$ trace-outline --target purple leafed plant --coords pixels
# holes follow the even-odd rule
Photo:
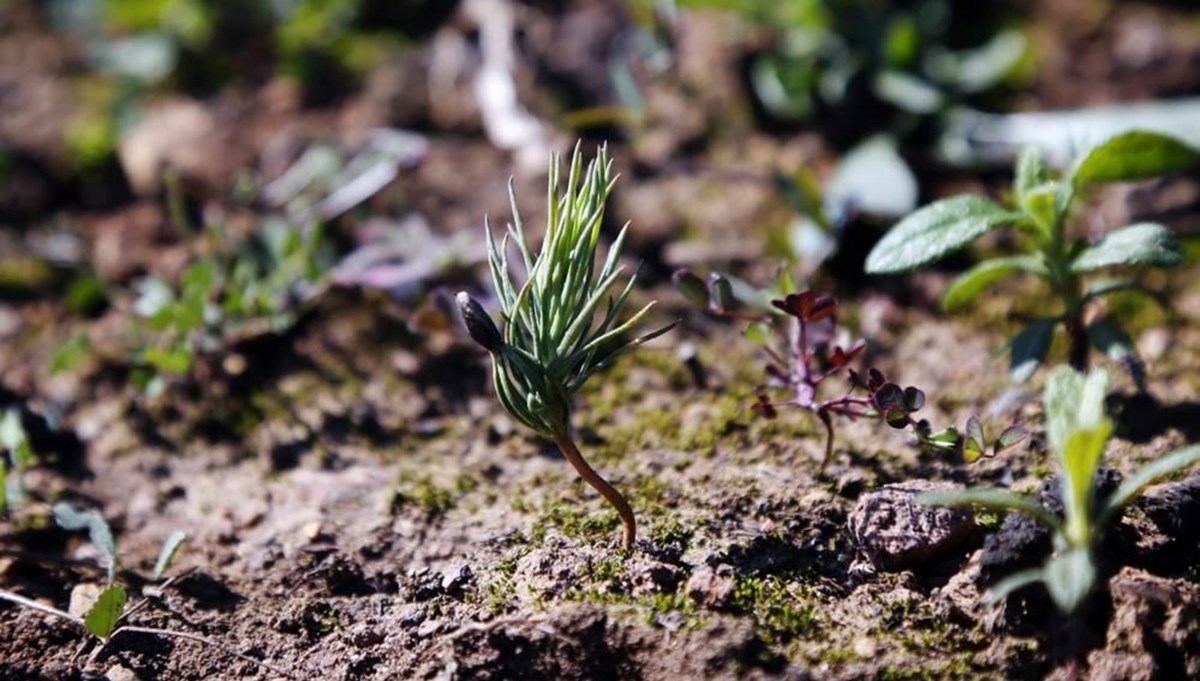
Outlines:
[[[783,355],[767,346],[771,361],[767,367],[768,379],[766,387],[790,390],[792,397],[785,400],[772,400],[766,392],[760,393],[755,408],[760,415],[770,418],[777,414],[776,407],[791,406],[810,410],[826,428],[826,446],[822,466],[831,458],[834,434],[833,414],[850,418],[879,418],[893,428],[902,429],[918,425],[911,415],[925,405],[925,393],[913,386],[903,387],[888,381],[882,372],[873,368],[867,370],[865,379],[853,370],[848,370],[849,390],[841,396],[819,399],[818,388],[823,381],[847,368],[865,349],[866,341],[860,338],[848,348],[835,344],[838,304],[832,295],[804,291],[787,295],[783,300],[772,300],[772,305],[788,315],[787,342]]]
[[[715,317],[753,322],[746,335],[762,342],[770,358],[765,389],[790,390],[791,398],[773,401],[764,389],[752,408],[767,419],[777,417],[777,407],[797,407],[811,411],[825,427],[827,436],[822,468],[832,456],[834,431],[833,416],[880,419],[895,429],[913,428],[917,446],[927,453],[961,454],[968,463],[995,454],[1022,441],[1027,433],[1017,425],[1005,429],[989,448],[979,419],[971,415],[962,434],[953,426],[934,432],[929,422],[912,416],[926,404],[925,392],[913,386],[904,387],[889,381],[881,371],[869,367],[863,375],[848,367],[866,349],[866,340],[858,339],[847,348],[838,344],[838,301],[831,295],[809,291],[787,294],[784,298],[771,300],[771,308],[756,303],[767,296],[743,283],[743,296],[736,296],[730,277],[713,272],[707,282],[688,270],[679,270],[672,275],[675,285],[686,298]],[[845,369],[849,388],[840,396],[824,399],[819,398],[819,384]],[[770,329],[782,326],[770,320],[782,321],[787,340],[782,353],[766,344]],[[790,286],[790,277],[782,285]]]

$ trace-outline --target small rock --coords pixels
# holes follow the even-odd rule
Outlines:
[[[105,673],[105,678],[109,681],[140,681],[140,678],[131,670],[118,664],[107,669]]]
[[[322,536],[322,524],[318,521],[314,521],[303,525],[302,530],[303,536],[310,542],[317,540],[318,538]]]
[[[876,656],[878,647],[874,639],[867,636],[863,636],[856,639],[853,644],[853,651],[859,658],[866,659],[871,659]]]
[[[968,509],[928,506],[915,502],[919,495],[930,491],[955,488],[953,484],[919,480],[915,480],[883,486],[862,496],[849,516],[848,523],[851,534],[859,548],[878,569],[897,570],[928,560],[942,556],[959,545],[971,533],[975,526],[973,515]]]
[[[685,592],[691,599],[708,608],[718,609],[728,605],[733,595],[735,586],[732,568],[728,565],[720,565],[715,569],[708,566],[700,566],[692,573],[685,586]]]
[[[466,591],[474,582],[474,575],[470,566],[464,563],[449,569],[443,574],[441,581],[442,590],[447,594],[453,597],[458,598],[462,597]]]

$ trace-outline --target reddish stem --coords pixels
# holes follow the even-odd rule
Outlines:
[[[636,522],[632,508],[620,493],[588,464],[568,434],[554,434],[554,441],[564,456],[575,469],[579,475],[614,507],[621,518],[624,525],[623,548],[627,550],[632,549],[636,539]]]

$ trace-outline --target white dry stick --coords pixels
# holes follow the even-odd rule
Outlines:
[[[515,66],[513,42],[515,23],[513,6],[505,0],[467,0],[463,7],[464,14],[478,25],[482,65],[475,79],[474,90],[485,130],[489,138],[497,147],[515,152],[517,163],[524,168],[541,168],[551,149],[545,126],[518,102],[513,73]]]

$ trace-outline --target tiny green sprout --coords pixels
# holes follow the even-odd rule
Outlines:
[[[632,509],[622,495],[586,462],[572,438],[570,418],[572,399],[590,376],[612,364],[620,355],[669,330],[673,324],[627,341],[625,337],[649,312],[652,302],[622,322],[618,321],[638,276],[634,273],[615,299],[610,292],[623,271],[618,262],[629,224],[625,225],[609,248],[600,271],[596,273],[596,253],[607,198],[615,184],[605,146],[600,147],[596,158],[584,168],[581,150],[577,144],[570,163],[565,189],[560,189],[560,161],[556,156],[550,163],[548,187],[548,219],[544,241],[536,258],[529,250],[511,182],[509,192],[513,220],[499,246],[485,223],[490,273],[506,326],[502,334],[479,303],[462,291],[455,298],[468,332],[492,357],[494,391],[505,410],[520,423],[553,440],[581,477],[616,509],[624,524],[624,548],[631,549],[636,538],[636,523]],[[524,284],[515,284],[509,268],[508,245],[510,237],[519,251],[526,276]]]
[[[1086,376],[1068,367],[1061,367],[1048,378],[1044,396],[1048,445],[1056,461],[1064,512],[1063,518],[1048,511],[1031,498],[1000,489],[981,488],[930,493],[920,498],[923,503],[942,505],[972,505],[989,509],[1025,513],[1052,529],[1054,551],[1043,566],[1011,574],[994,585],[985,599],[995,601],[1028,584],[1042,582],[1061,611],[1070,614],[1082,603],[1095,584],[1097,573],[1093,550],[1108,525],[1118,519],[1123,508],[1139,497],[1147,486],[1160,479],[1178,472],[1200,460],[1200,446],[1185,447],[1164,455],[1125,481],[1108,498],[1097,498],[1094,482],[1113,425],[1103,411],[1109,376],[1104,369],[1096,369]]]
[[[1020,273],[1034,274],[1048,284],[1055,308],[1030,321],[1011,341],[1011,376],[1015,382],[1025,382],[1045,360],[1056,329],[1061,325],[1070,339],[1069,362],[1075,369],[1086,372],[1090,345],[1127,370],[1144,391],[1144,370],[1129,335],[1112,320],[1092,312],[1102,297],[1125,290],[1155,295],[1128,273],[1116,278],[1092,278],[1095,273],[1116,268],[1150,267],[1167,268],[1184,260],[1177,239],[1164,225],[1141,222],[1116,229],[1095,242],[1067,236],[1067,224],[1077,199],[1097,184],[1141,180],[1180,172],[1200,166],[1200,152],[1174,138],[1157,133],[1136,131],[1115,136],[1090,149],[1063,175],[1054,177],[1037,148],[1025,149],[1017,162],[1011,207],[978,196],[964,195],[937,201],[907,216],[882,238],[866,259],[866,272],[873,274],[897,273],[923,267],[967,246],[984,234],[1002,227],[1015,227],[1024,238],[1025,253],[983,261],[953,281],[941,301],[947,311],[961,310],[996,282]]]

